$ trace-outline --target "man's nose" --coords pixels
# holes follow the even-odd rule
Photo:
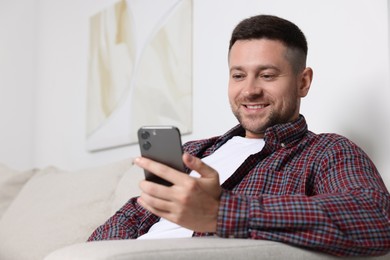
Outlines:
[[[245,86],[243,90],[244,95],[249,96],[255,95],[257,96],[262,94],[263,90],[262,84],[258,78],[254,76],[250,76],[252,77],[247,77],[247,79],[245,83]]]

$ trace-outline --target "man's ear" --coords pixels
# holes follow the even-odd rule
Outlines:
[[[308,94],[311,84],[313,77],[313,71],[310,67],[306,67],[300,75],[298,79],[298,93],[300,97],[304,97]]]

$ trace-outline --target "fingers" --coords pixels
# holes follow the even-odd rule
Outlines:
[[[184,181],[187,176],[182,173],[171,168],[165,165],[148,159],[143,157],[139,157],[134,160],[134,163],[140,167],[145,169],[162,178],[174,184],[179,182]],[[212,168],[203,162],[198,158],[191,155],[186,152],[183,156],[183,161],[188,168],[197,172],[203,177],[210,178],[219,178],[218,173]]]
[[[168,213],[171,206],[170,207],[170,202],[156,197],[150,195],[150,194],[143,192],[139,198],[138,197],[138,202],[141,206],[150,211],[153,213],[155,213],[159,212],[159,214],[164,213],[162,212]]]
[[[218,173],[212,168],[203,162],[198,158],[191,155],[187,153],[186,152],[183,156],[183,161],[188,168],[197,172],[203,177],[210,178],[218,178]]]
[[[143,193],[141,195],[146,194],[151,197],[156,198],[167,201],[170,201],[171,199],[171,192],[169,187],[162,185],[157,184],[149,181],[145,181],[145,180],[140,182],[139,186]]]
[[[159,217],[164,217],[171,213],[173,205],[172,200],[172,192],[169,192],[170,188],[162,185],[156,184],[152,182],[146,181],[140,181],[140,187],[142,191],[140,196],[137,201],[142,207],[156,215],[161,216]]]
[[[157,176],[162,178],[174,184],[181,181],[185,175],[181,172],[169,167],[165,165],[151,160],[143,157],[139,157],[134,160],[134,163],[138,166],[151,172]]]
[[[220,195],[222,191],[220,185],[218,172],[211,167],[206,164],[198,158],[193,156],[189,154],[183,154],[183,161],[186,165],[190,169],[199,173],[201,177],[198,183],[202,189],[202,190],[211,195],[214,199],[219,200]]]
[[[216,224],[221,190],[218,173],[199,159],[188,154],[183,154],[183,161],[188,168],[197,172],[202,176],[199,178],[195,178],[162,164],[146,158],[140,157],[134,160],[135,164],[174,184],[168,187],[147,181],[141,181],[140,186],[142,191],[141,195],[138,199],[138,203],[147,210],[158,216],[166,219],[172,222],[192,230],[198,230],[204,232],[214,232],[216,228]]]

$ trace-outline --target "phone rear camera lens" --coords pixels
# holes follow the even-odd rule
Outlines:
[[[144,139],[145,139],[149,138],[150,134],[148,131],[143,131],[141,134],[141,138]]]
[[[151,147],[151,143],[147,141],[145,141],[142,146],[144,150],[149,150]]]

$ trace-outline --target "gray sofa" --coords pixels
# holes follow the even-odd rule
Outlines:
[[[120,260],[137,259],[141,260],[156,259],[163,260],[202,259],[225,260],[234,259],[278,260],[282,259],[295,260],[302,260],[306,259],[315,260],[320,260],[343,259],[341,258],[293,247],[285,244],[269,241],[238,239],[204,238],[186,238],[184,239],[144,240],[136,240],[106,241],[76,244],[56,251],[49,255],[45,260],[55,260],[78,259],[88,260],[97,259],[111,259]],[[351,258],[355,260],[382,259],[390,259],[390,253],[386,256],[376,257],[357,257]]]

